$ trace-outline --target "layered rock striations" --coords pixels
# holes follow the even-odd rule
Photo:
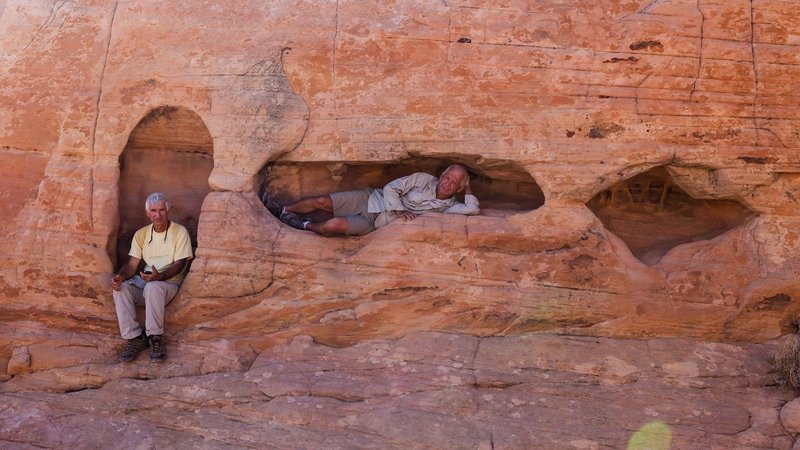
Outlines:
[[[121,378],[100,387],[63,394],[21,392],[0,394],[0,424],[14,441],[47,448],[69,446],[135,448],[161,446],[180,448],[497,448],[623,448],[629,443],[645,448],[790,448],[792,440],[780,422],[792,412],[777,413],[791,393],[774,391],[760,353],[769,350],[762,345],[741,346],[663,339],[643,341],[546,335],[483,337],[424,332],[412,333],[397,341],[374,340],[341,350],[315,344],[309,336],[301,336],[262,353],[244,372],[187,376],[172,372],[172,377],[153,380]]]
[[[334,348],[430,330],[469,336],[514,336],[542,332],[615,338],[695,338],[752,345],[796,331],[798,315],[800,157],[797,144],[798,4],[776,0],[719,2],[647,1],[405,1],[143,2],[0,0],[0,211],[4,218],[0,243],[0,374],[8,389],[72,390],[100,386],[115,378],[163,376],[156,368],[110,368],[118,338],[108,279],[135,228],[146,222],[136,211],[148,191],[163,190],[176,204],[175,216],[192,230],[197,256],[178,298],[168,308],[167,336],[183,353],[163,375],[186,377],[247,369],[258,355],[301,334]],[[427,214],[412,222],[397,222],[361,238],[326,239],[282,225],[257,200],[265,190],[286,201],[339,189],[372,186],[417,170],[434,171],[457,161],[471,169],[484,214],[470,217]],[[769,392],[771,409],[782,394]]]

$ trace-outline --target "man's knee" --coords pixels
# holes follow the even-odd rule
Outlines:
[[[166,302],[170,299],[172,290],[169,283],[160,281],[153,281],[146,284],[144,288],[143,293],[146,302],[158,301],[161,302]]]
[[[120,291],[112,290],[112,295],[115,302],[128,302],[133,303],[135,300],[135,294],[134,290],[138,288],[135,286],[127,282],[123,282],[120,286]]]
[[[348,221],[346,217],[335,217],[328,220],[321,225],[322,231],[327,234],[335,234],[342,235],[347,234],[348,230]]]
[[[112,292],[113,299],[115,303],[116,304],[123,303],[127,301],[132,302],[122,291],[118,291],[114,290]],[[125,288],[120,288],[123,289]]]
[[[330,195],[323,195],[315,198],[315,206],[318,210],[331,211],[333,210],[332,201]]]

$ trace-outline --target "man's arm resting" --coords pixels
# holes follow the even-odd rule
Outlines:
[[[401,197],[416,187],[424,186],[429,181],[430,175],[423,173],[414,173],[414,174],[394,180],[386,185],[383,189],[384,201],[386,206],[386,210],[406,221],[414,220],[420,214],[406,210],[402,202]]]
[[[475,215],[480,213],[479,201],[474,195],[470,194],[465,194],[465,203],[456,202],[443,213],[452,214]]]
[[[122,281],[126,280],[132,277],[135,273],[138,267],[141,260],[138,258],[133,257],[129,257],[128,261],[113,275],[111,280],[112,288],[118,291],[120,290]]]
[[[184,268],[189,258],[184,258],[175,261],[171,264],[165,267],[160,271],[153,267],[153,274],[139,274],[146,282],[154,281],[165,281],[179,274]]]
[[[383,191],[384,201],[386,206],[386,210],[391,211],[404,211],[405,209],[402,204],[401,200],[401,196],[408,192],[412,186],[412,176],[406,176],[394,180],[384,186]]]

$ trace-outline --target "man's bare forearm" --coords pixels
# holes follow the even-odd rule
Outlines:
[[[134,276],[138,267],[140,260],[136,258],[129,257],[128,261],[115,273],[122,278],[122,280],[126,280]]]
[[[163,268],[159,273],[158,280],[153,281],[164,281],[169,279],[179,274],[183,269],[186,263],[186,259],[182,259],[177,261]]]

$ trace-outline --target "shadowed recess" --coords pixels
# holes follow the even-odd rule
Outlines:
[[[209,190],[208,178],[213,167],[213,142],[208,130],[200,117],[192,111],[174,107],[164,106],[155,109],[142,119],[131,133],[120,160],[121,170],[119,193],[120,226],[117,243],[117,261],[124,261],[129,250],[132,237],[136,230],[148,224],[144,204],[146,197],[153,192],[162,191],[171,202],[170,219],[186,226],[192,239],[192,245],[196,247],[197,226],[202,203]]]
[[[542,190],[530,174],[512,161],[481,159],[477,161],[468,161],[463,158],[444,158],[414,157],[408,159],[386,163],[366,162],[277,162],[266,165],[260,174],[261,192],[268,190],[281,202],[286,203],[306,197],[368,187],[380,189],[392,180],[418,172],[424,172],[439,176],[449,165],[457,163],[464,165],[470,173],[470,187],[481,203],[481,209],[533,210],[543,205],[545,200]],[[459,200],[463,201],[463,195],[458,195]]]
[[[746,222],[754,214],[741,204],[731,200],[710,200],[693,198],[677,185],[664,167],[659,167],[616,184],[591,198],[587,205],[603,223],[605,227],[626,243],[630,250],[638,259],[647,264],[655,264],[671,249],[682,244],[714,238]]]

